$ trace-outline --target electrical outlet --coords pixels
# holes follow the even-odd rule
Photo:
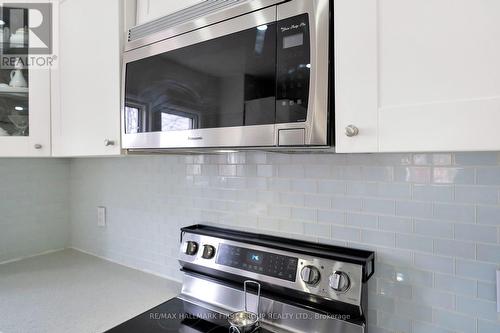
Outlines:
[[[104,207],[97,207],[97,225],[100,227],[105,227],[106,225],[106,208]]]

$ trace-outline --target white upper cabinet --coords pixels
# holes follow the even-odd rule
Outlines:
[[[41,64],[40,60],[47,60],[51,55],[37,57],[34,53],[29,56],[33,49],[40,47],[35,35],[31,33],[25,28],[28,24],[29,10],[3,3],[2,12],[2,24],[0,28],[0,52],[2,56],[2,63],[0,67],[0,157],[43,157],[51,155],[50,118],[50,70],[36,65]],[[31,59],[36,59],[33,64],[26,63]]]
[[[53,156],[85,156],[116,155],[120,154],[120,110],[121,58],[124,35],[123,18],[123,0],[67,0],[61,2],[59,10],[60,22],[60,40],[59,44],[60,56],[59,68],[54,74],[54,88],[52,108],[53,142]]]
[[[0,69],[1,84],[0,89],[0,157],[46,157],[51,155],[50,118],[50,70],[46,69],[26,68],[20,70]],[[17,82],[23,87],[12,87]],[[25,83],[20,84],[17,80],[21,80]]]
[[[354,0],[335,0],[335,43],[337,152],[445,151],[500,150],[500,44],[500,0],[382,0],[376,1]],[[359,129],[358,135],[348,137],[344,129],[351,124]]]
[[[206,0],[185,0],[181,1],[173,0],[137,0],[137,23],[138,25],[172,13],[197,4],[202,2]]]

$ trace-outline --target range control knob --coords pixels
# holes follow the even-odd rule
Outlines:
[[[302,281],[309,285],[314,285],[318,283],[320,279],[320,272],[316,267],[312,266],[307,266],[303,267],[300,274],[301,276]]]
[[[330,288],[337,292],[344,292],[348,290],[350,286],[350,279],[348,275],[346,273],[338,271],[335,271],[329,278],[329,284]]]
[[[185,246],[184,251],[185,254],[190,255],[195,255],[198,251],[198,245],[196,242],[192,241],[187,241],[184,246]]]
[[[202,254],[202,258],[207,259],[212,259],[215,255],[215,247],[211,245],[204,245],[203,253]]]

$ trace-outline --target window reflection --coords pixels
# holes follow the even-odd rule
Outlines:
[[[164,131],[187,130],[192,129],[194,120],[193,118],[172,114],[162,112],[161,115],[161,130]]]

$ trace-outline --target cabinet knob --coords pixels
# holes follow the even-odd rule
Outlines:
[[[43,146],[40,144],[36,144],[35,143],[34,148],[38,150],[42,149]]]
[[[114,146],[115,142],[115,141],[107,139],[104,140],[104,145],[107,146]]]
[[[345,133],[347,137],[353,137],[358,135],[359,134],[359,130],[356,126],[352,125],[348,125],[345,129]]]

